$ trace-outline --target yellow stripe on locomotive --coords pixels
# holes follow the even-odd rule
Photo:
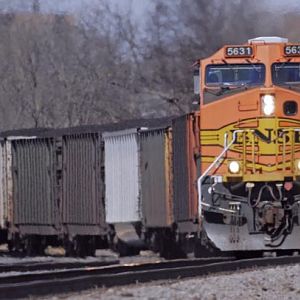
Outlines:
[[[300,174],[300,162],[299,158],[300,148],[300,131],[296,130],[300,125],[300,121],[283,118],[262,118],[244,120],[243,124],[239,123],[234,123],[219,129],[213,130],[203,130],[200,137],[202,148],[203,146],[202,158],[202,162],[208,164],[213,162],[215,156],[213,154],[216,149],[220,152],[226,141],[232,140],[234,130],[238,129],[246,128],[239,133],[228,154],[215,172],[224,176],[224,181],[229,181],[233,178],[239,177],[244,181],[264,181],[268,180],[275,181],[283,181],[285,177],[296,179]],[[234,166],[233,162],[237,162],[238,168],[231,170],[230,165]],[[290,127],[282,126],[289,123]]]

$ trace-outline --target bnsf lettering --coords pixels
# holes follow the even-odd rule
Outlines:
[[[295,132],[294,142],[297,144],[298,143],[300,143],[300,132]]]
[[[277,131],[271,128],[267,128],[262,131],[255,129],[253,133],[247,133],[245,137],[246,143],[251,143],[252,139],[251,135],[254,134],[255,138],[259,140],[268,144],[273,144],[277,143],[278,144],[289,143],[291,139],[291,136],[286,132],[285,132],[281,129],[277,130]],[[296,144],[300,144],[300,132],[293,132],[294,138],[294,143]],[[239,144],[243,144],[243,135],[239,133],[238,137],[234,143],[234,144],[238,145]],[[231,130],[232,134],[235,130]]]
[[[270,143],[272,143],[272,135],[273,129],[266,129],[264,130],[268,133],[265,134],[256,129],[254,132],[254,136],[255,135],[263,141],[269,144]]]

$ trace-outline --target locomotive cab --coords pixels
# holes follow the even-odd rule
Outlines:
[[[200,61],[199,91],[200,105],[200,131],[201,175],[198,180],[198,206],[199,218],[208,237],[215,247],[223,251],[244,250],[300,249],[300,212],[299,208],[300,192],[300,45],[289,43],[287,39],[276,37],[263,37],[249,40],[247,44],[224,47],[211,56]]]

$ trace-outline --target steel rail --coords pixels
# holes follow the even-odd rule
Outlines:
[[[90,261],[86,262],[82,261],[66,262],[48,261],[40,262],[27,262],[23,263],[19,262],[10,264],[4,264],[0,263],[0,273],[15,272],[27,272],[38,271],[49,270],[70,269],[74,269],[86,267],[102,267],[106,266],[119,264],[119,259],[112,259],[105,261]],[[0,282],[1,284],[1,277]]]
[[[300,256],[284,256],[280,257],[273,257],[237,260],[222,261],[206,260],[185,260],[154,264],[126,265],[115,267],[91,268],[34,274],[7,277],[0,280],[0,299],[8,299],[26,297],[33,295],[40,295],[81,291],[89,288],[100,287],[118,286],[140,282],[147,282],[157,280],[164,280],[193,277],[223,272],[230,272],[257,267],[277,266],[279,265],[300,263]]]
[[[86,267],[74,269],[60,270],[54,270],[41,272],[37,271],[21,273],[17,274],[9,275],[10,273],[4,274],[0,277],[0,288],[1,284],[12,283],[27,282],[44,279],[53,278],[75,277],[93,273],[110,274],[115,274],[122,273],[130,271],[139,271],[152,270],[164,268],[169,268],[202,265],[210,263],[232,260],[234,258],[224,257],[215,257],[217,258],[195,259],[182,259],[171,261],[148,263],[138,263],[122,264],[110,266],[96,267]],[[3,275],[8,275],[4,277]]]

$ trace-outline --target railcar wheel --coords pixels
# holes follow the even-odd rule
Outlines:
[[[14,251],[16,252],[20,251],[21,252],[25,252],[25,249],[24,240],[22,240],[18,234],[13,234],[11,238],[11,239],[8,240],[8,248],[10,252]]]
[[[12,240],[8,240],[7,244],[8,246],[8,251],[11,252],[14,250],[14,245]]]
[[[25,252],[27,256],[35,256],[44,254],[42,250],[41,244],[41,240],[38,236],[32,235],[28,235],[25,239]]]
[[[96,252],[96,244],[95,237],[89,237],[87,243],[87,256],[95,256]]]
[[[81,236],[77,236],[74,240],[74,246],[75,254],[77,257],[81,257],[83,258],[87,256],[87,247],[85,238]]]
[[[160,251],[160,238],[158,233],[157,232],[153,232],[148,238],[146,244],[147,244],[149,249],[154,252],[157,253],[161,252]]]
[[[71,257],[75,256],[74,248],[74,244],[70,240],[66,238],[64,241],[65,256],[67,257]]]
[[[160,256],[166,259],[173,259],[186,258],[186,254],[182,249],[182,247],[181,242],[176,240],[176,238],[175,233],[168,230],[162,232],[157,234],[158,238],[158,243]]]
[[[131,246],[129,245],[125,242],[118,238],[115,247],[116,251],[119,255],[120,257],[129,256],[134,256],[139,254],[140,253],[140,249],[137,247]]]
[[[116,245],[116,251],[119,253],[120,257],[128,256],[129,254],[129,250],[127,245],[122,241],[118,239]]]

